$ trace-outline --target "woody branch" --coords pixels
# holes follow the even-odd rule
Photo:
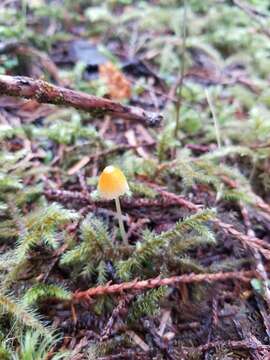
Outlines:
[[[39,79],[33,79],[28,77],[16,76],[0,75],[0,95],[6,95],[31,99],[34,99],[41,103],[70,106],[91,113],[96,116],[100,116],[107,114],[114,116],[136,121],[141,122],[148,126],[155,126],[159,125],[163,118],[161,114],[153,112],[146,111],[138,107],[123,105],[108,99],[91,95],[85,93],[54,85]]]

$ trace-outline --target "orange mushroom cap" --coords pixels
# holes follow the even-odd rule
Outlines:
[[[102,172],[99,178],[98,185],[98,191],[101,197],[107,200],[111,200],[116,198],[126,193],[129,189],[129,187],[125,176],[122,171],[118,168],[114,166],[110,165],[105,168]]]

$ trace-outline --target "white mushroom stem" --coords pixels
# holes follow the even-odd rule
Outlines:
[[[115,199],[117,214],[119,225],[120,231],[124,245],[128,245],[127,236],[124,227],[122,215],[121,208],[120,204],[119,197],[116,197]]]

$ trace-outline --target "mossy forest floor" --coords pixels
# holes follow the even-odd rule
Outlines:
[[[186,359],[191,360],[270,359],[270,291],[269,287],[270,251],[270,9],[268,0],[182,0],[163,0],[139,1],[125,0],[91,1],[49,0],[3,1],[0,6],[0,74],[29,77],[119,102],[164,115],[164,119],[159,127],[150,127],[143,123],[109,115],[101,115],[100,108],[90,114],[71,107],[54,106],[32,100],[0,95],[0,360],[95,359]],[[100,199],[97,189],[98,176],[107,165],[119,166],[127,177],[131,192],[120,199],[129,244],[121,240],[114,202]]]

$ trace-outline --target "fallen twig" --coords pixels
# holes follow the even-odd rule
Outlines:
[[[266,36],[270,37],[270,32],[267,27],[263,23],[261,20],[262,17],[267,17],[267,15],[260,12],[246,3],[240,0],[233,0],[233,4],[240,9],[252,19],[260,26],[262,33],[264,33]]]
[[[46,103],[58,105],[64,105],[74,107],[81,110],[89,112],[96,116],[100,116],[106,114],[110,114],[114,116],[141,122],[148,126],[155,126],[159,125],[163,117],[158,113],[149,112],[137,107],[127,106],[104,98],[98,97],[81,92],[62,87],[57,86],[41,80],[36,80],[28,77],[0,75],[0,95],[6,95],[34,99],[40,103]]]
[[[152,339],[152,340],[155,345],[164,355],[166,359],[171,360],[176,360],[177,358],[172,354],[168,345],[168,342],[161,337],[157,332],[156,330],[153,322],[149,320],[145,319],[141,319],[141,322],[145,330],[151,335]]]
[[[133,331],[131,330],[127,330],[126,333],[133,341],[137,346],[141,347],[141,348],[143,351],[148,353],[150,349],[148,345],[143,341],[141,337]]]
[[[202,208],[192,203],[180,196],[176,195],[170,198],[160,197],[156,199],[140,198],[123,198],[121,202],[123,208],[126,209],[140,208],[159,207],[165,207],[179,205],[189,209],[190,210],[198,210]],[[110,208],[113,206],[111,202],[107,201],[95,201],[90,198],[92,197],[86,195],[81,192],[63,190],[47,189],[44,190],[44,194],[47,198],[65,202],[75,201],[80,203],[80,205],[86,204],[84,205],[101,206],[106,208]]]
[[[222,222],[220,219],[216,218],[211,221],[226,233],[231,235],[238,239],[241,243],[252,248],[253,249],[258,250],[266,257],[264,258],[270,259],[270,245],[265,241],[254,236],[250,236],[242,233],[236,229],[233,225]],[[195,204],[190,201],[179,196],[173,193],[166,191],[159,187],[154,184],[147,182],[148,186],[152,187],[158,190],[163,197],[165,202],[170,200],[172,201],[180,199],[179,204],[191,210],[196,211],[200,210],[200,206]]]
[[[149,359],[148,352],[142,351],[144,352],[140,351],[140,352],[135,350],[129,349],[126,351],[122,351],[119,353],[110,355],[103,357],[99,357],[98,360],[115,360],[126,359],[135,360]]]
[[[102,158],[102,159],[108,155],[110,155],[115,152],[140,148],[141,147],[151,147],[155,145],[155,141],[151,143],[142,143],[135,145],[124,144],[107,149],[88,156],[85,156],[77,163],[68,170],[68,175],[73,175],[83,167],[87,165],[91,160]]]
[[[160,187],[150,183],[146,183],[150,186],[159,190],[161,196],[157,199],[138,198],[122,198],[122,205],[124,209],[157,207],[165,207],[178,205],[195,212],[200,210],[202,207],[180,196],[164,190]],[[265,258],[270,259],[270,245],[265,241],[256,237],[250,236],[242,233],[236,229],[233,225],[222,222],[220,219],[216,218],[211,221],[226,233],[233,236],[243,244],[259,251],[263,254]],[[97,205],[105,207],[112,207],[111,202],[97,201],[93,201],[90,196],[87,196],[80,192],[48,189],[43,192],[48,198],[66,202],[72,200],[80,202],[80,204],[88,204],[93,206]]]
[[[110,317],[101,334],[101,341],[107,340],[111,334],[115,323],[118,317],[120,317],[126,314],[127,312],[127,308],[129,304],[133,299],[135,296],[135,294],[129,294],[125,296],[118,302],[118,304],[114,309]]]
[[[19,41],[10,41],[8,42],[0,43],[0,54],[9,54],[9,53],[27,57],[32,57],[36,59],[39,63],[50,75],[59,85],[63,85],[63,82],[60,77],[58,73],[58,69],[55,64],[47,54],[30,46],[26,43]]]
[[[78,291],[73,294],[73,302],[79,302],[83,300],[90,300],[92,297],[117,293],[121,293],[126,290],[142,290],[154,288],[169,285],[173,285],[179,283],[196,283],[205,282],[224,281],[229,279],[234,280],[232,279],[238,280],[244,282],[248,282],[256,275],[255,271],[248,271],[228,272],[226,273],[222,272],[210,274],[194,274],[194,273],[177,276],[173,276],[168,278],[163,278],[163,279],[159,277],[141,281],[135,280],[130,282],[126,282],[118,284],[111,284],[110,282],[105,285],[101,285],[84,291]]]
[[[231,235],[238,239],[241,243],[250,247],[253,249],[259,250],[267,259],[270,259],[270,248],[269,244],[265,241],[258,238],[246,235],[235,229],[233,225],[225,223],[218,219],[211,220],[226,233],[230,234]]]
[[[228,349],[241,349],[241,348],[249,350],[265,350],[269,351],[270,349],[270,345],[256,344],[258,343],[253,342],[250,340],[240,340],[238,341],[231,340],[227,341],[216,341],[210,342],[204,345],[202,345],[198,347],[197,348],[198,351],[206,351],[212,348],[218,348],[222,347]],[[184,350],[188,350],[187,348],[183,348]],[[194,348],[192,348],[191,351],[194,351]]]

